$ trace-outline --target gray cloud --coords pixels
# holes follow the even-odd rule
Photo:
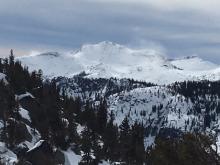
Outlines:
[[[220,22],[217,20],[220,15],[220,11],[218,11],[216,6],[220,5],[220,1],[214,0],[210,2],[203,2],[196,0],[188,0],[184,1],[176,0],[135,0],[117,0],[108,0],[104,1],[98,0],[39,0],[37,1],[23,0],[18,1],[12,0],[0,1],[0,55],[4,54],[7,49],[13,48],[18,50],[19,54],[26,53],[33,49],[38,50],[69,50],[74,49],[85,43],[94,43],[107,40],[135,47],[151,47],[166,50],[167,55],[173,57],[197,54],[206,59],[214,61],[219,60],[220,46]]]

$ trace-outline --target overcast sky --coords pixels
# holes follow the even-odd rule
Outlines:
[[[79,47],[85,43],[95,43],[107,40],[132,47],[149,47],[164,50],[168,56],[173,57],[193,55],[197,55],[220,64],[220,1],[218,0],[130,0],[0,0],[0,56],[7,55],[10,48],[13,48],[18,55],[28,54],[31,50],[50,51],[60,51],[72,50]]]

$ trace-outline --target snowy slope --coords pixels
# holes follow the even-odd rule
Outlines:
[[[161,128],[174,128],[183,131],[183,132],[188,131],[190,132],[196,130],[194,129],[200,130],[203,126],[204,115],[194,114],[194,103],[190,99],[186,99],[183,95],[177,94],[169,88],[165,86],[146,86],[139,84],[136,81],[134,84],[130,83],[125,83],[126,81],[113,80],[108,82],[95,79],[88,81],[88,79],[79,79],[76,77],[69,81],[65,78],[61,78],[58,82],[61,87],[72,97],[79,97],[85,100],[95,101],[95,104],[99,104],[96,98],[98,96],[105,97],[107,101],[108,109],[109,114],[113,113],[115,117],[115,124],[120,125],[127,116],[131,124],[134,124],[135,121],[144,125],[144,127],[148,129],[145,140],[145,147],[149,146],[153,144],[155,136],[157,135]],[[128,85],[134,88],[127,88]],[[123,89],[114,91],[113,89]],[[95,84],[100,84],[97,86],[93,85]],[[110,82],[111,85],[106,85]]]
[[[200,58],[197,56],[190,56],[186,57],[177,59],[171,61],[172,64],[179,68],[184,69],[182,70],[195,71],[205,71],[214,69],[218,67],[217,65],[212,63],[208,61],[205,61]]]
[[[167,129],[174,128],[183,132],[187,132],[204,131],[204,127],[205,113],[196,113],[195,106],[197,105],[191,99],[187,99],[183,96],[179,94],[174,94],[171,90],[166,87],[158,86],[153,86],[155,87],[137,88],[130,91],[125,91],[112,95],[107,98],[108,102],[108,108],[109,112],[113,112],[115,119],[115,124],[120,125],[126,116],[131,123],[137,122],[143,124],[146,129],[145,138],[145,147],[153,145],[155,138],[158,134],[161,129]],[[220,129],[220,116],[216,115],[218,116],[211,122],[210,128],[206,127],[205,131],[210,135],[216,133],[215,131]],[[200,106],[201,109],[205,107],[205,102],[201,101]],[[220,146],[220,134],[218,134],[217,145]],[[215,114],[217,109],[213,109],[210,113]],[[204,99],[209,101],[209,95]],[[202,110],[205,111],[205,109]]]
[[[81,156],[80,155],[76,155],[72,150],[68,149],[67,151],[63,151],[65,158],[65,165],[78,165],[81,159]]]
[[[78,51],[63,53],[51,52],[20,57],[18,58],[23,64],[28,66],[30,70],[42,69],[45,75],[50,78],[60,76],[72,77],[74,75],[84,71],[88,74],[88,77],[99,78],[97,77],[108,78],[112,77],[123,78],[131,78],[161,84],[168,84],[176,81],[208,79],[213,80],[220,79],[220,70],[219,66],[207,61],[205,61],[197,57],[191,57],[180,59],[168,60],[163,53],[149,49],[132,49],[124,46],[109,42],[103,42],[93,45],[83,45]]]
[[[129,116],[132,123],[133,122],[137,121],[146,125],[150,123],[157,126],[162,127],[162,123],[163,125],[166,119],[166,126],[170,127],[174,127],[180,129],[184,131],[185,121],[189,119],[191,116],[186,114],[191,110],[193,105],[190,101],[186,103],[184,96],[178,95],[172,95],[170,91],[166,87],[154,86],[156,87],[139,88],[129,91],[124,91],[118,94],[113,95],[108,98],[110,107],[108,109],[114,112],[116,118],[115,122],[120,125],[125,116]],[[155,106],[160,107],[162,104],[162,107],[154,111],[152,107]],[[149,122],[150,119],[153,122]],[[181,111],[179,112],[179,108]],[[161,121],[158,120],[161,119]],[[175,126],[174,122],[175,120]]]
[[[6,84],[8,84],[8,81],[6,79],[6,75],[2,73],[0,73],[0,81],[2,81]]]
[[[184,96],[178,95],[173,95],[166,87],[154,86],[156,87],[139,88],[129,91],[125,91],[118,94],[114,94],[108,98],[109,111],[113,112],[115,116],[115,123],[120,125],[125,116],[128,116],[131,123],[133,123],[136,121],[140,123],[143,123],[145,127],[150,127],[152,128],[157,127],[157,132],[162,128],[174,128],[178,129],[182,131],[192,131],[196,126],[193,128],[191,126],[193,120],[199,123],[198,117],[190,113],[193,108],[193,104],[190,100],[186,100]],[[185,123],[188,121],[188,124]]]

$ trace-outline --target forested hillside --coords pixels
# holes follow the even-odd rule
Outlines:
[[[36,165],[81,164],[101,165],[116,164],[141,165],[146,164],[159,165],[162,161],[164,165],[188,165],[192,164],[197,165],[210,164],[215,165],[220,164],[220,159],[217,153],[216,137],[219,133],[216,124],[219,120],[218,115],[220,111],[218,102],[220,82],[191,82],[177,83],[167,87],[128,79],[94,79],[84,78],[83,75],[77,75],[73,79],[57,78],[50,80],[45,79],[41,70],[37,71],[29,72],[27,67],[23,67],[19,61],[14,61],[13,50],[9,58],[1,59],[0,65],[0,159],[2,164]],[[174,115],[180,120],[169,119],[170,115]],[[207,128],[216,132],[208,135]],[[190,117],[182,119],[183,115],[187,116],[194,115],[193,118]],[[189,107],[185,108],[188,103],[193,104]],[[176,126],[172,125],[173,121],[177,122]],[[199,123],[202,119],[205,123]]]

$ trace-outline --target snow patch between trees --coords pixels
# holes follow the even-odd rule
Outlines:
[[[68,151],[62,151],[65,157],[65,164],[63,165],[78,165],[78,164],[81,160],[81,156],[80,155],[76,155],[71,149],[66,150]]]
[[[31,121],[31,119],[29,115],[29,112],[21,107],[19,109],[19,113],[21,116],[23,118],[29,121],[30,123]]]
[[[31,93],[27,92],[25,94],[17,95],[15,95],[15,97],[17,100],[21,100],[27,97],[29,97],[33,99],[35,98]]]

